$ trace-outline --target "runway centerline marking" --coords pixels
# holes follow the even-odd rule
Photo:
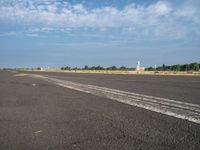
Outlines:
[[[58,79],[46,76],[38,75],[33,74],[35,75],[30,75],[30,77],[38,78],[60,86],[79,91],[106,98],[114,100],[131,105],[142,108],[152,111],[182,119],[183,119],[200,124],[200,105],[184,102],[179,101],[165,98],[157,97],[141,94],[130,92],[124,91],[108,88],[97,86],[85,84],[63,80]]]

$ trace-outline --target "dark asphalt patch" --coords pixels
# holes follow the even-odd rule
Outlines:
[[[49,83],[27,77],[15,77],[11,74],[6,72],[0,72],[0,101],[9,101],[9,98],[15,97],[18,99],[19,105],[12,105],[8,103],[17,103],[14,101],[7,102],[7,106],[0,105],[0,149],[53,149],[82,149],[80,150],[97,149],[119,150],[128,149],[150,149],[154,150],[159,149],[183,149],[187,150],[192,149],[200,149],[200,126],[194,123],[148,111],[142,109],[99,97],[75,91],[50,84]],[[25,102],[29,103],[33,103],[33,105],[26,105]],[[30,86],[34,83],[39,86]]]

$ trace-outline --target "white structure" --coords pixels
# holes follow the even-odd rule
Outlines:
[[[146,69],[144,67],[140,67],[140,61],[137,61],[137,64],[136,71],[142,71]]]
[[[137,65],[136,69],[137,71],[140,70],[140,61],[137,61]]]

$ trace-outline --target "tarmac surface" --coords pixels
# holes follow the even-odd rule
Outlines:
[[[43,150],[47,149],[86,150],[122,150],[143,149],[158,150],[175,149],[196,150],[200,149],[200,124],[195,123],[165,115],[144,109],[132,106],[105,98],[66,88],[38,79],[27,76],[15,76],[16,72],[0,71],[0,149],[18,149],[22,150],[33,149],[39,149]],[[27,73],[40,74],[59,79],[81,83],[94,85],[154,96],[162,97],[195,104],[200,104],[200,77],[182,76],[171,76],[115,75],[91,74],[59,73],[29,72]]]
[[[61,73],[49,72],[31,72],[29,73],[35,74],[46,75],[59,79],[75,82],[94,85],[120,90],[127,91],[154,96],[173,99],[177,100],[191,103],[198,104],[200,105],[200,76],[180,76],[146,75],[122,75],[100,74],[96,74],[74,73],[65,73],[59,72]]]

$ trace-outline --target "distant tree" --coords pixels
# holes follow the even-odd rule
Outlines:
[[[76,71],[77,70],[82,70],[80,69],[81,68],[75,67],[71,69]]]
[[[165,66],[166,71],[170,71],[171,70],[171,66]]]
[[[84,67],[85,70],[89,70],[89,68],[86,64]]]
[[[92,70],[96,70],[96,68],[97,67],[93,66],[89,69]]]
[[[187,64],[182,65],[180,67],[180,71],[189,71],[190,69],[189,65]]]
[[[197,63],[191,63],[189,66],[191,70],[198,71],[199,71],[199,64]]]
[[[110,66],[112,67],[108,67],[107,70],[117,70],[117,67],[115,66]]]
[[[185,71],[189,71],[190,69],[190,68],[189,64],[186,64],[186,66]]]
[[[38,67],[37,70],[42,70],[42,68],[40,67]]]
[[[65,67],[61,67],[61,70],[70,70],[72,68],[68,66]]]
[[[166,69],[166,68],[165,64],[163,64],[162,69],[164,72]]]
[[[156,70],[161,71],[165,71],[167,69],[164,63],[162,66],[158,66],[156,69]]]
[[[156,70],[161,71],[163,70],[163,67],[162,66],[158,66],[156,69]]]
[[[150,71],[153,71],[155,69],[153,67],[149,67],[144,70]]]
[[[99,66],[96,67],[96,70],[104,70],[104,68],[99,65]]]
[[[124,66],[122,66],[118,69],[121,70],[129,70]]]
[[[171,66],[171,70],[176,71],[180,71],[180,65],[179,64]]]

